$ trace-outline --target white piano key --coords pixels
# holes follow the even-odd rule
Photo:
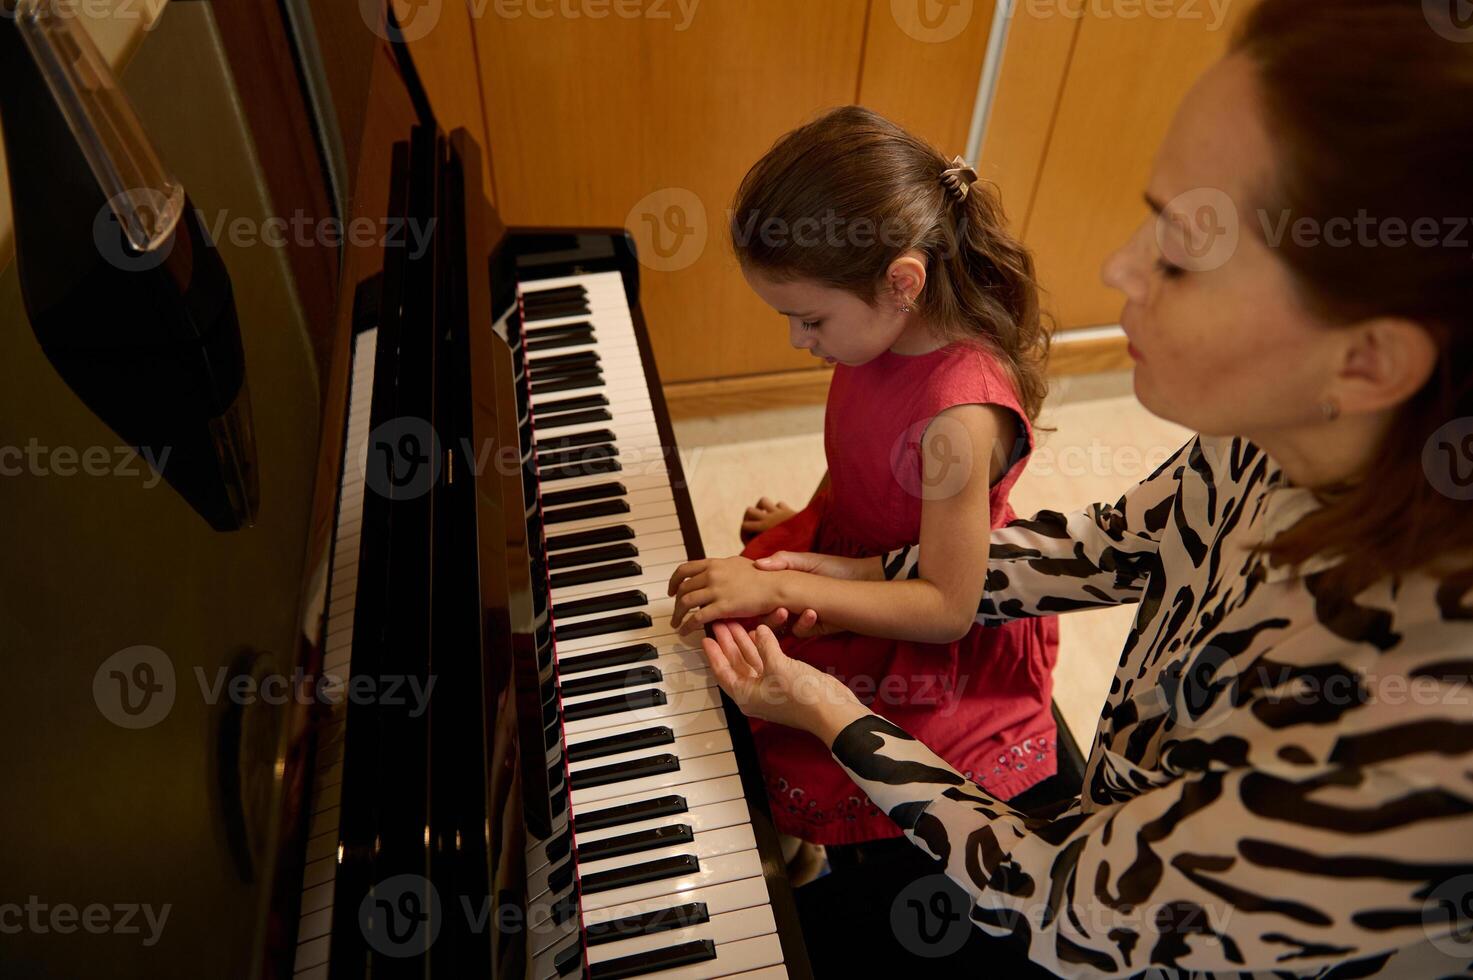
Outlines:
[[[705,806],[692,808],[684,813],[654,818],[614,827],[575,833],[579,845],[661,827],[689,825],[697,834],[727,827],[751,824],[750,812],[744,799],[739,798]]]
[[[724,711],[708,709],[703,711],[689,713],[667,719],[656,724],[670,728],[677,737],[694,734],[726,727]],[[569,746],[582,744],[599,738],[616,736],[654,726],[650,723],[640,722],[633,722],[626,724],[614,725],[594,733],[569,735],[565,740]]]
[[[721,705],[719,686],[713,686],[667,695],[665,704],[629,709],[600,717],[564,722],[565,735],[589,734],[616,725],[639,722],[649,725],[660,723],[661,719],[676,717],[687,713],[715,708]]]
[[[769,904],[770,900],[765,879],[759,875],[692,890],[676,896],[662,895],[621,905],[614,905],[587,912],[584,918],[585,925],[601,924],[632,916],[656,912],[690,902],[704,902],[712,916]]]

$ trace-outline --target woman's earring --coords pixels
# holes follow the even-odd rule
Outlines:
[[[1337,401],[1333,398],[1325,398],[1321,404],[1321,411],[1326,422],[1335,422],[1341,417],[1341,408]]]

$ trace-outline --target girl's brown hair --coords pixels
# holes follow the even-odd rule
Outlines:
[[[1041,316],[1032,257],[1007,230],[1001,205],[989,186],[976,181],[962,202],[943,185],[942,175],[952,164],[934,148],[870,110],[853,106],[836,109],[783,137],[746,175],[737,193],[731,219],[732,240],[740,262],[778,280],[812,280],[849,292],[874,305],[891,262],[912,249],[925,255],[928,279],[916,305],[921,315],[951,339],[982,342],[1011,374],[1024,411],[1035,420],[1047,391],[1045,368],[1051,335]]]
[[[1297,564],[1317,555],[1345,557],[1324,584],[1346,596],[1380,578],[1424,567],[1439,557],[1465,560],[1473,551],[1473,504],[1455,498],[1455,488],[1423,462],[1461,480],[1461,439],[1439,448],[1434,437],[1449,423],[1465,420],[1462,435],[1473,435],[1473,226],[1473,45],[1456,41],[1473,39],[1473,26],[1454,23],[1449,6],[1396,0],[1263,0],[1241,25],[1232,49],[1256,65],[1261,99],[1277,156],[1274,181],[1260,192],[1264,215],[1313,219],[1321,229],[1333,219],[1356,221],[1363,214],[1383,229],[1436,226],[1436,244],[1404,242],[1403,247],[1297,245],[1287,235],[1278,249],[1307,305],[1334,323],[1351,324],[1383,316],[1409,319],[1428,329],[1441,350],[1437,367],[1425,387],[1399,409],[1369,472],[1352,485],[1323,493],[1326,505],[1265,548],[1276,560]]]

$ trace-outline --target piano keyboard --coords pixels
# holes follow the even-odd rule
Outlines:
[[[378,330],[374,328],[355,335],[344,455],[331,560],[330,590],[326,606],[323,673],[333,679],[330,690],[339,691],[349,680],[365,476],[361,461],[368,440]],[[340,822],[339,792],[342,783],[346,701],[340,698],[332,706],[331,720],[317,741],[317,768],[313,781],[311,811],[294,970],[294,980],[323,980],[327,979]]]
[[[673,601],[664,594],[673,569],[688,559],[664,454],[643,362],[621,275],[608,272],[541,280],[521,284],[525,352],[546,544],[574,828],[573,860],[581,882],[588,969],[593,980],[640,976],[677,980],[738,976],[761,980],[788,976],[718,687],[697,646],[680,638],[668,624]],[[546,889],[558,868],[531,869],[530,894]],[[547,949],[536,975],[557,975],[554,951]]]

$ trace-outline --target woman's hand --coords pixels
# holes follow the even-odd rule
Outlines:
[[[753,506],[746,510],[741,527],[741,536],[744,541],[748,541],[793,517],[797,513],[784,502],[774,502],[764,496]]]
[[[781,575],[756,570],[752,560],[738,557],[720,559],[704,559],[683,564],[672,574],[667,593],[676,597],[670,625],[683,634],[702,628],[706,624],[718,621],[764,616],[783,604],[778,592]]]
[[[703,651],[718,683],[747,716],[811,732],[829,746],[846,725],[869,712],[839,679],[785,655],[772,631],[763,625],[751,633],[733,624],[718,622],[713,628],[714,638],[703,639]]]

